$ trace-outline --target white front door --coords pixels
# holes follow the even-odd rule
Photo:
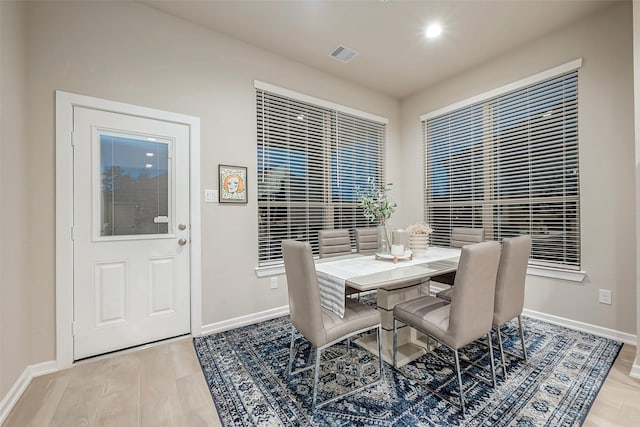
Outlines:
[[[190,332],[189,155],[189,129],[186,125],[75,106],[73,141],[74,157],[73,232],[74,360],[184,334]]]

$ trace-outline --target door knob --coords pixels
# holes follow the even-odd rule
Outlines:
[[[179,224],[178,227],[178,229],[182,231],[186,229],[186,225],[184,224]]]
[[[187,242],[187,240],[183,238],[182,238],[178,240],[179,245],[184,246]]]

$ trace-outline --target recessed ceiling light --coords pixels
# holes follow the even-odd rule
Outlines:
[[[148,157],[153,157],[154,155],[155,154],[151,152],[147,152],[146,155]]]
[[[154,166],[151,164],[145,164],[145,168],[151,168]]]
[[[442,31],[442,26],[438,23],[431,23],[427,28],[425,32],[426,37],[431,38],[435,38],[441,35]]]

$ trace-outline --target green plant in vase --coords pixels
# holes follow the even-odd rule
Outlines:
[[[356,189],[358,196],[358,207],[362,208],[365,216],[369,221],[378,223],[378,252],[385,254],[390,253],[390,241],[386,222],[391,216],[397,205],[391,198],[389,194],[393,184],[389,183],[383,186],[379,186],[371,179],[370,186],[365,191],[361,191],[357,186]]]

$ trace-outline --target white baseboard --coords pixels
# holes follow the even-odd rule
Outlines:
[[[32,380],[35,377],[53,372],[57,370],[57,365],[55,361],[50,361],[32,365],[28,365],[4,397],[0,403],[0,425],[4,422],[17,402],[25,391]]]
[[[4,422],[17,402],[24,392],[30,383],[32,378],[31,375],[30,366],[27,366],[23,372],[16,381],[4,397],[0,403],[0,425]]]
[[[640,379],[640,365],[636,363],[635,362],[632,366],[629,376],[635,378]]]
[[[623,343],[636,346],[637,340],[637,336],[635,335],[615,330],[594,325],[561,317],[526,309],[524,309],[522,314],[535,318],[569,328],[593,334],[599,336],[623,342]]]
[[[569,328],[591,333],[595,335],[620,341],[627,344],[636,346],[637,340],[636,335],[594,325],[527,309],[523,309],[523,314],[530,317],[535,318]],[[203,325],[201,335],[206,335],[252,324],[289,314],[289,310],[288,306],[280,307],[230,319],[224,321]],[[640,378],[640,365],[638,365],[638,374]]]
[[[56,361],[52,360],[52,361],[43,362],[30,366],[31,376],[33,378],[43,375],[49,374],[58,370]]]
[[[201,331],[201,336],[213,333],[220,332],[239,327],[261,322],[285,315],[289,314],[289,305],[280,307],[259,312],[248,315],[242,316],[219,322],[203,325]]]

